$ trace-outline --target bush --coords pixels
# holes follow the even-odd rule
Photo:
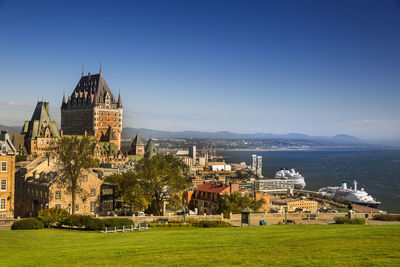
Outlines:
[[[40,220],[35,218],[30,218],[28,219],[24,219],[14,222],[11,227],[12,230],[17,230],[34,229],[40,229],[44,228],[44,224],[43,221]]]
[[[126,226],[133,225],[134,227],[134,223],[131,219],[127,218],[106,218],[108,219],[103,219],[104,225],[107,227],[114,227],[114,226],[118,228],[122,228],[122,226]]]
[[[373,216],[373,220],[390,221],[400,221],[400,215],[396,215],[392,214],[394,215],[386,214],[378,214],[380,215],[375,215]]]
[[[158,223],[152,222],[154,223],[149,223],[149,227],[157,228],[170,227],[190,227],[193,226],[189,223],[186,223],[186,224],[182,222],[164,223]]]
[[[50,227],[52,225],[59,227],[65,223],[69,216],[69,214],[66,210],[62,209],[54,208],[50,208],[52,209],[44,209],[40,211],[38,215],[38,219],[42,220],[44,223],[46,227]]]
[[[364,218],[354,218],[350,219],[347,217],[335,217],[334,219],[336,224],[364,224],[366,223]]]
[[[105,226],[105,225],[102,219],[96,218],[92,218],[86,222],[85,226],[85,230],[94,230],[92,231],[99,230],[104,230]]]
[[[229,223],[221,220],[215,220],[213,221],[200,221],[194,222],[191,224],[195,227],[213,228],[220,228],[229,227],[233,226]]]

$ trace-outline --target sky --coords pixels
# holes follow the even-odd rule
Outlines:
[[[350,1],[257,1],[189,0],[135,1],[36,1],[0,0],[0,125],[21,125],[31,117],[37,100],[50,101],[50,114],[59,126],[62,95],[70,95],[80,79],[83,65],[85,72],[98,73],[101,61],[103,75],[115,95],[121,92],[124,108],[124,127],[145,128],[174,131],[186,130],[213,131],[227,130],[239,133],[299,133],[328,136],[347,134],[368,140],[400,140],[400,1]]]

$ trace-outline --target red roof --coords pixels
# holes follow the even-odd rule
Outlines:
[[[220,183],[207,182],[197,187],[195,190],[196,191],[206,192],[217,193],[219,194],[224,192],[227,191],[229,192],[229,186],[227,186],[227,185]]]

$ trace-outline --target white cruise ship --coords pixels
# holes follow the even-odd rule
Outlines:
[[[281,169],[276,173],[275,178],[278,179],[289,180],[294,182],[294,185],[295,189],[302,189],[306,186],[305,179],[299,172],[297,172],[293,169]]]
[[[327,195],[331,197],[337,197],[343,200],[348,200],[352,202],[353,203],[370,207],[375,208],[377,208],[380,204],[381,203],[377,201],[364,190],[364,188],[360,188],[362,189],[360,190],[357,189],[357,181],[354,180],[354,189],[352,188],[347,188],[347,183],[343,181],[340,187],[327,187],[319,189],[319,193],[323,195]]]

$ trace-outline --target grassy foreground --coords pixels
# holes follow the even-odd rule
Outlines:
[[[376,226],[350,225],[277,225],[275,226],[209,229],[199,228],[151,229],[147,231],[128,233],[106,234],[95,232],[84,232],[53,230],[34,230],[0,231],[0,266],[117,266],[149,265],[278,265],[315,266],[319,265],[326,266],[352,265],[363,266],[367,265],[386,266],[400,266],[400,225]]]

